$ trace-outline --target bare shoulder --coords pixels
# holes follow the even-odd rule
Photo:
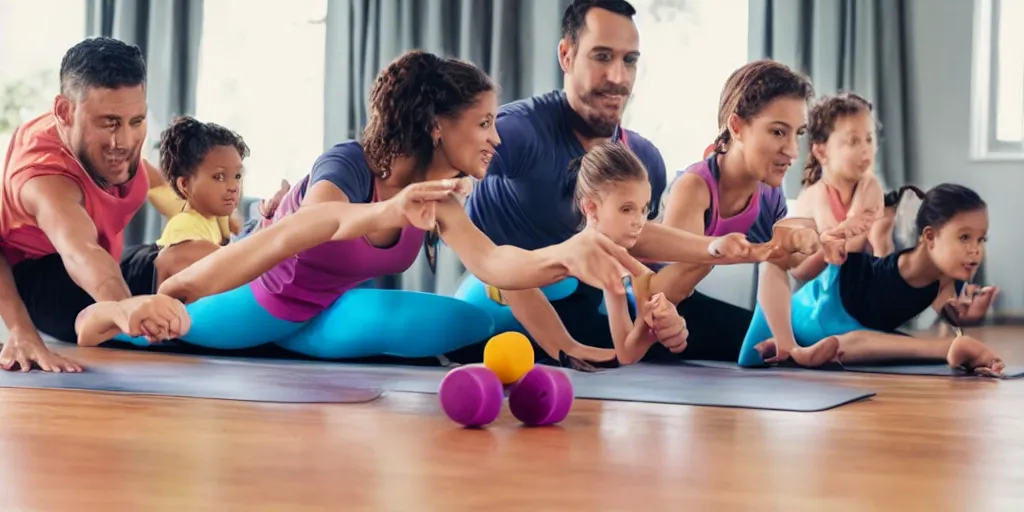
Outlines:
[[[809,186],[802,188],[794,202],[794,206],[791,212],[792,216],[813,216],[817,205],[825,195],[826,191],[820,181]]]
[[[702,209],[706,209],[710,204],[710,192],[707,184],[701,176],[691,172],[685,172],[673,182],[669,191],[669,201],[676,202],[695,208],[699,206]]]
[[[872,173],[865,173],[858,184],[857,190],[857,194],[862,196],[861,199],[864,203],[866,207],[870,208],[877,205],[883,201],[884,197],[884,192],[880,180]]]
[[[69,177],[58,175],[44,175],[29,179],[24,184],[19,192],[19,198],[28,213],[34,215],[40,207],[50,204],[65,204],[69,202],[79,204],[83,202],[83,193],[79,185]]]

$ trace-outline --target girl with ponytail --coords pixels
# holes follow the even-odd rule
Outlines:
[[[970,323],[974,315],[988,307],[988,303],[967,290],[984,257],[989,220],[986,203],[973,190],[954,184],[941,184],[924,193],[911,185],[887,195],[887,204],[896,204],[907,191],[920,195],[922,202],[915,219],[916,246],[879,257],[862,252],[850,253],[842,265],[832,265],[798,290],[787,303],[791,312],[783,330],[769,324],[767,314],[757,310],[747,334],[739,360],[741,366],[758,366],[782,361],[792,354],[793,349],[783,341],[780,332],[792,332],[790,342],[811,356],[803,360],[793,357],[799,365],[814,367],[835,359],[842,363],[874,363],[904,360],[945,361],[951,366],[984,375],[1000,376],[1005,366],[994,352],[980,341],[957,331],[956,337],[916,338],[901,334],[898,329],[930,307],[959,327]]]
[[[828,230],[842,222],[849,216],[868,213],[881,217],[883,206],[883,191],[873,172],[876,150],[876,124],[871,103],[852,92],[821,98],[810,110],[808,128],[810,152],[802,181],[803,187],[793,208],[794,216],[813,218],[820,230]],[[876,222],[869,232],[848,240],[845,247],[846,252],[869,252],[881,257],[893,251],[891,231],[884,222]],[[825,269],[826,263],[821,253],[807,259],[791,271],[793,276],[801,283],[812,279]]]

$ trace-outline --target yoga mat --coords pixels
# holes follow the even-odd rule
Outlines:
[[[916,363],[905,363],[862,365],[845,365],[831,364],[818,368],[804,368],[790,364],[786,364],[773,367],[755,368],[741,368],[735,363],[712,361],[684,361],[682,365],[705,368],[729,369],[744,372],[762,372],[769,369],[774,369],[811,372],[830,371],[846,371],[850,372],[903,375],[958,377],[981,377],[962,370],[951,368],[946,364]],[[1024,366],[1018,365],[1007,365],[1002,380],[1015,379],[1024,377]]]
[[[83,373],[13,372],[0,372],[0,387],[87,390],[133,394],[264,402],[293,403],[362,403],[378,399],[382,394],[382,389],[364,386],[359,382],[322,372],[304,372],[302,368],[275,365],[225,364],[221,362],[204,360],[197,364],[174,364],[127,362],[112,362],[88,367]]]
[[[707,406],[809,412],[822,411],[876,395],[872,392],[818,383],[794,380],[778,374],[737,372],[726,369],[701,368],[672,365],[639,364],[595,373],[586,373],[567,370],[574,387],[576,398]],[[340,364],[335,366],[338,375],[372,386],[377,386],[390,391],[434,394],[448,369],[413,367]]]

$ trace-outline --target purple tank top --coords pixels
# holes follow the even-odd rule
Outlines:
[[[719,209],[720,200],[717,173],[713,172],[711,160],[713,156],[692,165],[682,172],[690,172],[699,175],[707,184],[710,194],[710,202],[709,213],[705,218],[705,235],[717,237],[732,233],[748,233],[760,215],[761,188],[762,184],[759,184],[759,190],[752,197],[745,209],[732,217],[721,217]]]
[[[300,322],[311,319],[331,305],[346,292],[367,279],[405,272],[415,262],[424,239],[425,232],[412,226],[406,226],[393,246],[386,248],[375,248],[365,237],[344,241],[331,241],[302,252],[283,261],[250,284],[256,301],[273,316],[287,321]],[[304,196],[309,176],[295,186],[282,202],[275,214],[276,220],[297,210]]]

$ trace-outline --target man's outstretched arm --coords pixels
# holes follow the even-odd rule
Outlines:
[[[82,205],[83,197],[81,190],[74,182],[64,176],[41,176],[27,181],[20,192],[22,203],[26,211],[35,218],[37,225],[46,235],[61,257],[69,275],[75,283],[97,301],[120,301],[130,297],[131,293],[122,275],[119,263],[110,253],[99,245],[96,226]]]

